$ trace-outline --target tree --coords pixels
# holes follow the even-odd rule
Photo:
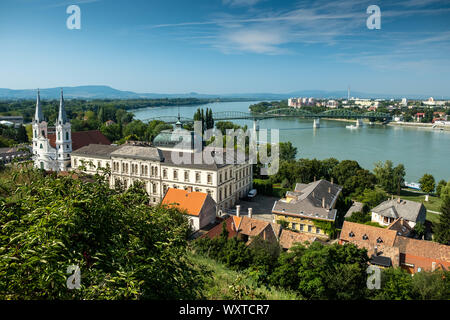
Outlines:
[[[443,244],[450,245],[450,182],[448,182],[446,187],[443,188],[441,192],[442,203],[441,208],[441,213],[439,216],[439,221],[434,228],[434,232],[435,240]]]
[[[358,223],[363,224],[367,222],[371,221],[371,217],[370,213],[364,213],[359,211],[358,212],[354,212],[351,216],[345,219],[346,221]]]
[[[426,231],[425,226],[422,222],[417,222],[413,229],[416,235],[420,237],[421,239],[424,236]]]
[[[289,142],[280,142],[279,144],[280,160],[283,161],[295,160],[297,153],[297,149],[295,146],[294,148],[292,144],[289,140]]]
[[[104,124],[104,125],[101,126],[100,131],[112,142],[116,141],[121,139],[122,135],[121,130],[119,125],[114,123],[108,126]]]
[[[353,193],[359,194],[366,189],[374,188],[375,183],[375,176],[367,170],[363,169],[359,166],[358,162],[350,160],[344,160],[334,167],[332,171],[332,176],[336,179],[338,184],[344,187],[343,193],[347,196]]]
[[[424,174],[422,178],[419,181],[421,190],[426,193],[429,194],[434,192],[435,188],[435,181],[434,177],[430,174]]]
[[[411,275],[404,270],[400,268],[388,268],[382,270],[381,275],[381,284],[380,289],[376,290],[372,290],[375,299],[388,300],[408,300],[413,299],[412,290],[412,279]]]
[[[307,248],[301,245],[294,246],[290,252],[281,254],[279,260],[279,265],[270,277],[272,284],[279,285],[296,290],[304,297],[308,299],[360,299],[364,297],[366,286],[366,271],[368,258],[366,249],[360,249],[352,244],[340,245],[336,244],[330,245],[324,245],[318,242],[314,242]]]
[[[414,299],[427,300],[450,300],[450,271],[434,270],[436,271],[423,271],[416,273],[412,279],[412,295]]]
[[[358,199],[358,201],[362,202],[368,206],[368,207],[373,208],[375,207],[384,201],[388,199],[388,195],[382,190],[377,189],[373,190],[369,189],[366,189],[357,199]]]
[[[187,218],[175,209],[148,206],[149,200],[142,186],[133,186],[123,193],[109,188],[109,172],[98,174],[86,182],[82,175],[77,178],[57,176],[53,173],[47,174],[34,169],[24,169],[14,175],[15,182],[10,184],[5,198],[0,198],[0,227],[2,231],[0,238],[0,299],[193,299],[201,296],[203,276],[189,261],[186,248],[189,225]],[[81,290],[70,290],[66,287],[67,269],[71,265],[79,266],[81,273]]]
[[[397,192],[398,196],[400,193],[401,187],[404,183],[405,169],[402,163],[393,168],[393,161],[387,160],[384,164],[381,162],[376,162],[374,170],[375,176],[378,184],[381,185],[386,192],[393,194]]]
[[[134,135],[138,137],[138,140],[146,140],[146,124],[139,120],[134,120],[126,125],[123,129],[123,135],[125,136]]]
[[[444,188],[447,184],[448,183],[444,180],[440,180],[438,184],[437,185],[436,189],[436,193],[440,198],[441,196],[441,192],[442,188]]]

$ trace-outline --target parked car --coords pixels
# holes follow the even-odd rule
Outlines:
[[[257,193],[257,190],[255,189],[251,189],[248,193],[247,197],[250,198],[250,199],[255,197]]]

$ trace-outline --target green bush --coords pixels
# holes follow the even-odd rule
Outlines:
[[[124,193],[110,189],[105,176],[97,175],[89,182],[79,179],[48,174],[32,169],[25,169],[19,172],[11,172],[12,185],[3,185],[6,189],[0,199],[0,299],[192,299],[201,297],[203,276],[187,258],[187,238],[189,231],[189,223],[181,213],[174,209],[148,206],[148,196],[140,186],[131,187]],[[71,265],[79,266],[81,273],[81,289],[70,290],[66,287],[67,269]]]

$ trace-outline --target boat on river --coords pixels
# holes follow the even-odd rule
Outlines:
[[[405,184],[405,187],[416,190],[421,190],[420,185],[420,184],[415,182],[411,182],[409,183],[405,181],[404,186]]]

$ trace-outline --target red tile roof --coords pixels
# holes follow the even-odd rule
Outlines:
[[[97,144],[110,145],[111,143],[107,137],[102,134],[99,130],[91,130],[89,131],[80,131],[71,133],[72,137],[72,150],[74,151],[82,147],[86,146],[90,144]],[[48,138],[51,146],[54,148],[56,147],[55,141],[56,139],[56,133],[49,133]]]
[[[221,235],[223,229],[222,224],[223,226],[223,221],[225,222],[227,231],[228,231],[228,239],[235,237],[237,235],[235,223],[233,217],[234,216],[231,216],[221,222],[211,229],[205,234],[204,234],[199,238],[203,238],[207,237],[211,239],[218,237]]]
[[[439,260],[445,262],[450,263],[450,246],[431,241],[414,239],[400,236],[395,240],[395,246],[399,247],[401,253],[418,257],[420,257]]]
[[[290,248],[297,243],[299,243],[304,244],[307,240],[310,244],[313,242],[317,240],[318,239],[314,236],[303,233],[300,233],[285,229],[283,229],[280,236],[279,241],[280,244],[283,248],[288,249]]]
[[[360,241],[369,245],[376,245],[380,243],[376,241],[380,238],[382,241],[381,243],[388,246],[394,246],[394,243],[397,236],[397,231],[368,225],[344,221],[344,223],[340,235],[340,241],[356,242]]]
[[[199,216],[204,204],[208,194],[200,192],[192,192],[185,190],[181,189],[169,188],[165,196],[162,201],[162,204],[170,206],[175,206],[182,210],[185,210],[187,214],[194,216]]]

